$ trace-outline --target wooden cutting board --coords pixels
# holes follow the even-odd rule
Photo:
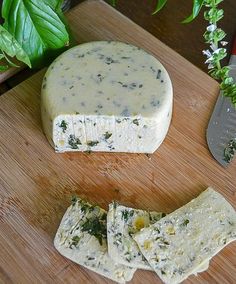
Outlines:
[[[62,257],[53,247],[53,239],[61,218],[70,202],[70,197],[75,194],[107,209],[111,200],[117,200],[124,205],[166,212],[171,212],[188,202],[210,185],[223,194],[232,205],[236,208],[236,162],[232,163],[228,169],[223,169],[212,157],[208,150],[205,137],[206,127],[218,93],[218,85],[215,81],[151,35],[104,3],[99,1],[87,1],[68,13],[68,18],[78,42],[85,42],[95,40],[119,40],[131,43],[141,47],[154,54],[164,65],[170,74],[174,88],[174,110],[172,123],[166,139],[157,152],[149,157],[143,154],[81,153],[72,153],[56,154],[47,141],[42,131],[40,116],[40,87],[44,71],[40,72],[14,89],[0,97],[0,257],[0,283],[109,283],[112,282]],[[196,277],[192,276],[184,283],[235,283],[236,275],[236,242],[228,246],[211,261],[210,269]],[[153,272],[137,271],[131,283],[162,283]]]

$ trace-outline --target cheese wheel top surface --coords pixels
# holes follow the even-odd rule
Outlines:
[[[46,73],[42,87],[42,96],[53,118],[61,114],[105,115],[113,115],[123,117],[135,116],[152,117],[158,116],[163,111],[169,108],[169,101],[172,100],[172,85],[168,74],[164,67],[156,58],[140,48],[125,43],[117,42],[98,41],[79,45],[67,51],[57,58],[51,65]]]

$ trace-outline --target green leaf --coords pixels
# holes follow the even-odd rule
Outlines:
[[[17,65],[9,59],[7,55],[4,55],[5,60],[9,63],[10,66],[15,67],[19,67],[19,65]]]
[[[5,20],[4,26],[16,39],[28,55],[34,67],[42,65],[42,61],[46,61],[57,51],[68,45],[69,39],[69,35],[65,26],[60,17],[62,16],[60,7],[62,0],[10,0],[3,0],[2,15]]]
[[[205,20],[209,21],[210,24],[217,22],[222,19],[224,15],[224,11],[222,9],[212,8],[209,10],[204,12],[204,16]]]
[[[7,65],[3,65],[1,66],[0,67],[0,72],[5,71],[9,69],[9,66]]]
[[[110,0],[110,1],[113,7],[114,6],[116,5],[116,0]]]
[[[68,28],[66,19],[65,18],[61,8],[64,1],[65,0],[42,0],[44,1],[46,5],[50,6],[57,14],[64,24],[66,24],[66,28]]]
[[[156,8],[155,9],[153,13],[152,12],[153,15],[160,11],[165,5],[167,2],[167,0],[157,0]]]
[[[222,68],[218,70],[219,69],[213,69],[209,71],[209,74],[215,79],[219,80],[223,80],[229,76],[229,72],[230,68],[227,66],[226,66],[222,67]]]
[[[215,5],[219,5],[220,3],[224,1],[225,0],[215,0]]]
[[[206,43],[217,42],[218,42],[224,39],[226,35],[226,34],[222,29],[218,28],[216,28],[213,32],[209,31],[206,31],[203,36],[204,36],[204,38],[206,42]]]
[[[7,55],[10,57],[15,57],[20,61],[24,62],[26,64],[30,67],[31,67],[31,64],[28,56],[21,46],[16,40],[5,28],[0,25],[0,50],[2,51],[1,58],[3,58],[2,55],[3,55],[10,64],[10,65],[14,66],[14,63],[9,60],[6,55]]]
[[[204,0],[193,0],[193,7],[192,14],[184,20],[183,19],[182,23],[188,23],[192,21],[192,20],[196,18],[200,11],[204,3]]]
[[[226,77],[223,81],[224,84],[227,85],[232,85],[234,83],[234,79],[231,77]]]
[[[64,0],[44,0],[44,2],[45,4],[50,6],[53,10],[59,12],[57,11],[61,11],[61,7]]]
[[[69,35],[69,39],[70,45],[71,46],[77,45],[77,42],[73,36],[73,35],[68,22],[62,10],[62,5],[64,1],[65,0],[44,0],[44,2],[52,8],[57,14],[61,20],[64,24],[67,31]],[[116,3],[115,2],[114,0],[114,6]]]

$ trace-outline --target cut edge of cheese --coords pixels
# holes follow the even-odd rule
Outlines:
[[[147,270],[152,270],[152,269],[142,254],[133,238],[132,239],[131,235],[139,231],[144,227],[146,227],[154,223],[162,217],[164,213],[154,212],[149,212],[144,210],[131,208],[121,205],[116,202],[112,202],[114,203],[109,204],[109,210],[107,216],[107,227],[108,253],[116,262],[132,267]]]
[[[167,134],[171,120],[173,103],[173,89],[168,73],[164,67],[154,56],[139,48],[125,43],[113,41],[109,42],[101,41],[85,43],[68,50],[57,58],[48,69],[43,81],[41,95],[41,114],[44,133],[56,152],[79,151],[123,152],[136,153],[152,153],[160,146]],[[142,75],[134,76],[134,71]]]
[[[147,153],[152,154],[160,147],[168,132],[172,114],[172,105],[168,112],[167,123],[163,124],[162,122],[158,123],[154,120],[140,117],[131,117],[127,118],[121,117],[120,118],[101,116],[98,117],[93,115],[85,116],[73,114],[69,115],[60,115],[55,118],[53,122],[53,133],[57,133],[51,137],[46,125],[45,128],[45,133],[50,143],[58,153],[79,151],[84,152],[116,152],[119,148],[118,152],[137,153]],[[61,127],[64,121],[67,125],[67,129],[63,130]],[[149,130],[144,127],[147,125],[151,126]],[[134,121],[138,121],[138,125],[134,125]],[[163,134],[160,138],[159,136],[160,130]],[[118,126],[117,121],[121,121]],[[96,127],[93,131],[94,124]],[[130,134],[134,139],[132,140]]]
[[[202,264],[197,267],[196,271],[191,274],[194,274],[196,276],[199,274],[197,273],[201,273],[205,271],[209,268],[209,260],[206,260],[206,261],[202,263]]]
[[[102,218],[108,213],[98,206],[94,206],[78,198],[66,211],[61,221],[54,239],[54,245],[60,254],[78,264],[83,266],[88,269],[110,279],[119,283],[124,283],[131,280],[136,269],[122,265],[116,262],[108,255],[106,238],[103,236],[99,239],[88,233],[81,230],[82,227],[89,218]]]
[[[191,275],[205,270],[207,263],[220,251],[227,245],[236,239],[236,212],[229,202],[219,193],[210,187],[187,204],[166,216],[156,223],[147,228],[145,228],[135,235],[134,238],[143,254],[157,274],[166,284],[176,284],[181,282]]]

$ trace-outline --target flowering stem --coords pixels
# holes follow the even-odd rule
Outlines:
[[[200,11],[204,7],[208,8],[207,9],[204,14],[204,19],[210,23],[206,30],[204,34],[205,42],[210,45],[210,49],[203,50],[203,54],[207,56],[206,64],[208,64],[209,73],[212,77],[220,82],[220,89],[222,90],[222,94],[231,98],[232,103],[236,108],[236,83],[233,78],[229,76],[230,66],[221,66],[221,60],[227,56],[226,49],[223,47],[228,43],[222,40],[225,38],[226,34],[222,29],[217,27],[217,22],[223,18],[224,12],[223,10],[218,8],[219,4],[225,0],[193,0],[193,9],[192,14],[183,21],[183,23],[188,23],[197,17]],[[157,12],[165,6],[168,0],[156,0],[156,8],[154,12],[155,13]],[[114,4],[118,1],[114,0],[110,0]]]
[[[221,65],[220,60],[217,60],[216,63],[216,65],[219,71],[221,69]],[[216,0],[212,0],[212,7],[213,9],[217,9],[217,7],[215,1]],[[214,39],[214,43],[217,49],[218,49],[219,45],[218,47],[218,41],[215,37]],[[216,28],[217,27],[217,23],[216,19],[213,19],[213,26],[214,24]]]
[[[207,28],[206,32],[204,34],[205,42],[210,45],[210,49],[202,51],[207,57],[206,63],[208,64],[209,72],[211,76],[220,82],[220,87],[224,96],[232,97],[231,98],[232,103],[236,106],[236,85],[232,77],[229,76],[230,67],[226,66],[222,67],[221,64],[221,60],[226,57],[227,54],[224,46],[228,43],[223,40],[226,35],[224,31],[217,27],[217,22],[223,18],[223,9],[218,9],[218,5],[224,0],[204,0],[204,6],[209,9],[204,13],[204,18],[211,24]],[[218,45],[221,44],[221,46]]]

